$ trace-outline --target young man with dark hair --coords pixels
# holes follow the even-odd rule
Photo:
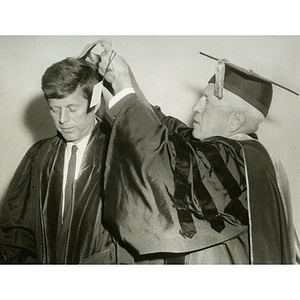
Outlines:
[[[82,59],[68,58],[52,65],[47,69],[42,79],[42,88],[48,103],[51,116],[57,129],[57,135],[40,141],[30,148],[17,169],[10,185],[4,202],[0,220],[0,262],[5,263],[70,263],[74,264],[83,263],[93,263],[110,264],[116,262],[115,246],[109,233],[104,226],[102,220],[104,169],[110,132],[110,128],[95,115],[99,104],[91,108],[90,104],[94,85],[98,83],[98,72],[92,64]]]

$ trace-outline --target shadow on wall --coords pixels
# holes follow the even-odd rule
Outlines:
[[[49,111],[47,103],[43,95],[39,95],[41,96],[35,98],[31,101],[29,103],[26,108],[24,112],[23,118],[23,122],[24,126],[28,129],[28,134],[31,134],[32,144],[42,139],[50,137],[56,135],[56,129],[54,125],[51,117]],[[10,182],[8,182],[7,186],[1,194],[0,197],[0,212],[1,210],[1,205],[3,201],[1,201],[5,196],[7,192],[8,186]]]
[[[25,111],[23,120],[25,125],[29,130],[32,136],[34,143],[42,139],[50,137],[56,135],[56,130],[49,112],[49,109],[46,101],[43,95],[37,97],[30,102]]]

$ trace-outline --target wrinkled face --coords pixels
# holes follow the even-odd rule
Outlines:
[[[201,140],[213,136],[228,136],[227,128],[229,117],[233,110],[226,104],[226,99],[225,95],[221,100],[214,96],[214,84],[208,84],[205,90],[203,95],[194,106],[193,110],[195,113],[193,125],[193,131],[192,133],[194,137]]]
[[[65,98],[61,99],[49,99],[48,103],[50,110],[51,117],[53,118],[56,128],[60,132],[67,142],[79,142],[83,138],[88,135],[93,128],[95,123],[95,115],[94,111],[87,113],[88,105],[88,100],[83,97],[81,91],[77,91]]]

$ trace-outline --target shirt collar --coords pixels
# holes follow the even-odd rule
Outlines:
[[[109,105],[109,109],[115,104],[122,98],[131,93],[135,93],[134,89],[131,87],[129,87],[124,89],[118,93],[110,100]]]
[[[78,151],[82,154],[83,154],[87,145],[89,139],[91,135],[92,131],[89,134],[77,143],[69,142],[67,142],[67,151],[70,152],[73,145],[76,145],[78,147]],[[95,118],[95,120],[95,125],[97,122]]]
[[[250,135],[241,133],[236,133],[238,134],[235,134],[227,137],[231,139],[243,141],[244,140],[249,140],[253,139]]]

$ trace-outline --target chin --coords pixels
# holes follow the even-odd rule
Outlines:
[[[64,134],[66,133],[62,134],[63,138],[68,142],[73,142],[77,140],[77,137],[71,134]]]
[[[200,140],[201,138],[200,134],[198,133],[197,132],[195,129],[192,131],[192,136],[195,138]]]

